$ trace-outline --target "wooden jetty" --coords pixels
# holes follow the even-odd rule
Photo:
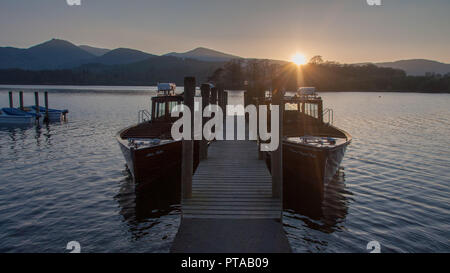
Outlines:
[[[44,93],[44,103],[45,107],[40,107],[39,92],[34,92],[35,106],[24,107],[24,92],[22,91],[19,92],[19,107],[16,108],[14,107],[13,92],[9,90],[9,109],[16,109],[21,111],[15,114],[21,113],[21,116],[25,116],[22,114],[27,114],[35,116],[37,122],[43,116],[43,121],[47,123],[51,121],[56,121],[56,120],[60,121],[61,119],[66,120],[67,116],[68,110],[64,110],[50,109],[49,104],[48,92],[46,90]],[[3,119],[6,120],[8,115],[3,115]]]
[[[192,177],[183,177],[182,220],[177,234],[171,248],[171,252],[180,253],[282,253],[291,252],[290,246],[282,226],[282,199],[279,181],[282,180],[282,174],[272,177],[263,160],[258,159],[258,146],[256,141],[216,141],[211,144],[206,159],[200,162],[196,172]],[[187,166],[188,172],[191,165],[192,155],[183,153],[183,163]],[[185,85],[186,90],[193,90],[186,85],[192,84],[191,78]],[[189,147],[193,143],[184,140],[183,145]],[[190,95],[185,93],[185,98],[191,99]],[[273,169],[282,170],[281,166]],[[281,164],[279,160],[273,164]],[[188,147],[186,151],[192,152]],[[185,102],[188,106],[190,101]]]
[[[268,219],[281,220],[281,202],[279,198],[272,198],[272,177],[263,160],[258,160],[257,142],[247,141],[218,141],[210,145],[207,160],[201,162],[193,178],[192,197],[182,200],[183,218],[243,219]]]

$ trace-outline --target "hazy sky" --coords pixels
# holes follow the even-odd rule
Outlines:
[[[173,51],[181,52],[202,46],[245,57],[267,58],[288,60],[297,50],[307,56],[322,55],[325,59],[346,62],[387,61],[414,58],[426,58],[450,63],[450,0],[382,0],[382,6],[369,6],[365,0],[178,0],[82,0],[82,6],[68,6],[65,0],[0,0],[0,46],[27,47],[54,38],[66,39],[74,43],[110,48],[125,47],[133,48],[156,54],[161,54]]]

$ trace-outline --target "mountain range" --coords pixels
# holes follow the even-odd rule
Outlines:
[[[100,48],[90,46],[86,45],[81,45],[78,47],[84,50],[93,55],[97,56],[101,56],[111,51],[110,49]]]
[[[447,64],[435,61],[423,59],[413,59],[409,60],[403,60],[392,62],[375,63],[376,66],[383,67],[389,67],[404,70],[408,75],[417,76],[422,76],[428,73],[432,73],[446,75],[444,74],[450,73],[450,64]]]
[[[174,52],[166,54],[165,56],[171,56],[181,58],[187,58],[210,62],[224,62],[228,61],[232,59],[243,59],[240,57],[236,56],[209,49],[202,47],[200,47],[193,50],[183,53],[178,53]]]
[[[78,46],[68,41],[57,39],[51,40],[26,49],[10,47],[0,47],[0,69],[46,70],[67,69],[73,69],[82,66],[91,65],[124,65],[142,62],[156,57],[151,63],[157,66],[168,66],[162,62],[173,63],[171,58],[161,58],[166,57],[177,58],[183,60],[192,59],[201,62],[196,65],[202,64],[208,67],[212,65],[209,63],[223,63],[235,59],[244,59],[241,57],[202,47],[199,47],[190,51],[182,53],[173,52],[160,56],[137,50],[125,48],[112,49],[98,48],[86,45],[82,45]],[[450,73],[450,64],[447,64],[435,61],[422,59],[414,59],[391,62],[372,63],[380,67],[390,67],[403,70],[409,75],[424,75],[427,73],[434,73],[445,74]]]
[[[135,63],[160,56],[132,49],[124,48],[120,48],[112,50],[84,45],[77,46],[70,42],[63,40],[53,39],[44,43],[25,49],[9,47],[0,47],[0,69],[48,70],[73,68],[88,64],[93,64],[114,65]],[[183,53],[176,53],[174,52],[163,55],[185,59],[193,59],[208,62],[225,62],[238,57],[213,50],[205,48],[199,48]]]

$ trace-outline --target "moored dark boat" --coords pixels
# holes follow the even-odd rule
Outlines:
[[[182,103],[183,96],[167,93],[166,94],[152,98],[152,115],[146,111],[141,111],[139,115],[139,123],[121,130],[117,135],[118,142],[127,164],[138,189],[148,189],[153,190],[170,188],[174,191],[180,191],[181,186],[180,182],[181,178],[181,164],[182,144],[180,140],[173,140],[171,136],[171,128],[173,123],[177,119],[170,116],[171,110],[177,105]],[[194,141],[194,171],[199,163],[198,152],[198,143]]]
[[[299,93],[292,97],[285,97],[286,109],[284,113],[283,136],[283,197],[286,202],[300,198],[309,198],[313,200],[321,201],[324,196],[324,188],[333,178],[337,172],[341,163],[348,145],[351,143],[352,137],[347,132],[332,125],[332,110],[327,109],[323,110],[322,99],[316,95],[312,89],[307,89],[310,93],[305,94],[301,88]],[[266,161],[270,169],[270,153],[266,153]],[[328,114],[328,122],[324,122],[324,114]]]

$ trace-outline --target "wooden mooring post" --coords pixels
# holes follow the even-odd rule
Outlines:
[[[13,102],[13,92],[10,91],[9,94],[9,107],[12,108],[14,107]]]
[[[183,139],[182,142],[182,198],[190,198],[192,195],[192,186],[193,164],[193,154],[194,150],[193,139],[194,133],[193,131],[194,117],[193,113],[194,109],[194,99],[196,87],[196,81],[195,77],[186,77],[184,80],[184,106],[188,108],[191,113],[191,128],[183,128],[183,130],[190,130],[190,139]],[[185,115],[186,111],[182,114]]]
[[[218,101],[218,92],[216,87],[212,87],[211,89],[210,104],[212,105],[216,105]]]
[[[20,106],[20,110],[24,110],[24,104],[23,95],[23,91],[20,91],[19,94],[19,100]]]
[[[263,160],[264,158],[264,154],[262,150],[261,149],[260,129],[260,112],[259,105],[259,101],[258,99],[256,103],[257,113],[257,136],[258,154],[258,160]]]
[[[45,110],[45,114],[44,121],[47,122],[49,121],[49,109],[48,96],[48,92],[46,92],[48,91],[44,92],[44,96]]]
[[[274,198],[278,198],[282,200],[283,186],[283,168],[282,161],[283,157],[282,152],[283,128],[284,99],[284,93],[281,88],[282,87],[278,87],[274,89],[274,93],[272,96],[272,104],[280,106],[279,107],[279,144],[276,150],[271,152],[271,159],[272,181],[272,193]],[[275,130],[274,126],[271,126],[271,130]]]
[[[221,107],[225,114],[226,108],[226,98],[224,89],[222,85],[218,85],[217,87],[218,95],[218,103],[220,107]]]
[[[34,92],[35,97],[35,101],[36,111],[37,117],[35,118],[39,119],[40,108],[39,105],[39,94],[38,92]]]
[[[201,90],[202,102],[201,109],[202,113],[206,106],[209,104],[210,100],[211,89],[209,84],[206,83],[201,85]],[[202,133],[202,140],[200,141],[199,150],[199,156],[200,160],[205,160],[208,156],[208,143],[206,139],[205,140]],[[203,117],[202,118],[202,127],[200,128],[204,128],[203,127],[207,121],[207,118]]]

